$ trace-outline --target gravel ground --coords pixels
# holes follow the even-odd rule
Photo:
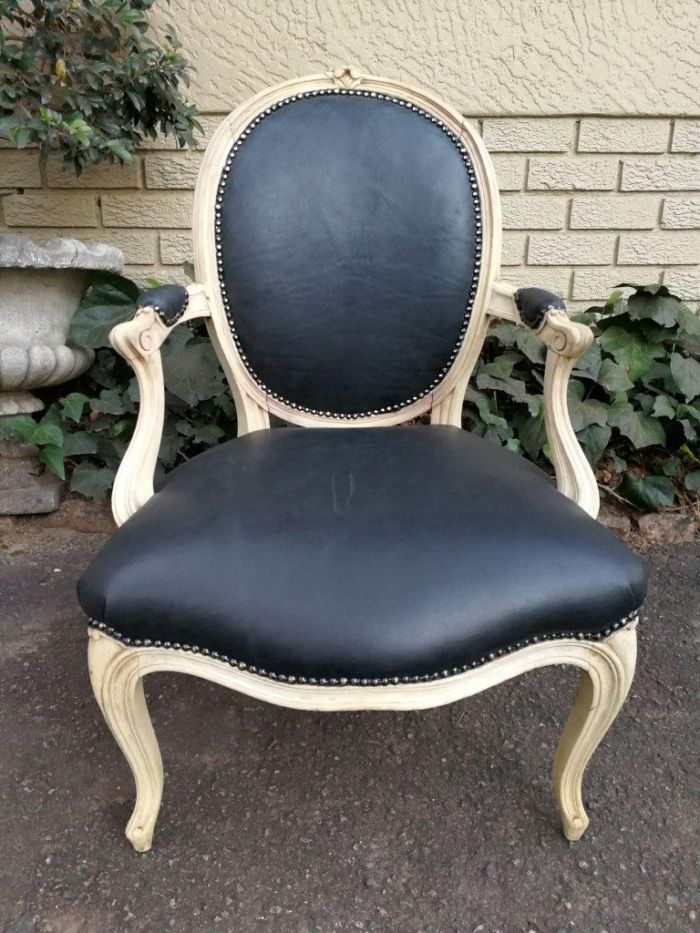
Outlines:
[[[420,713],[310,714],[274,708],[195,679],[153,674],[146,687],[166,769],[165,798],[151,853],[134,854],[122,834],[132,803],[132,778],[91,697],[85,662],[86,635],[74,594],[74,580],[103,537],[49,527],[46,519],[0,521],[0,581],[3,610],[0,619],[0,839],[0,929],[17,933],[144,931],[381,931],[459,933],[698,931],[698,656],[696,636],[700,599],[700,546],[687,544],[648,551],[653,581],[640,629],[640,662],[629,700],[592,763],[583,790],[592,823],[582,842],[568,844],[561,834],[549,781],[554,746],[573,695],[576,673],[567,669],[541,670],[452,707]]]

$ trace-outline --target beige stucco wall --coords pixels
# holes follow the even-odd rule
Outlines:
[[[433,88],[474,120],[492,151],[503,194],[505,238],[503,274],[514,281],[554,288],[577,307],[601,299],[619,280],[664,281],[689,301],[700,301],[700,97],[700,0],[365,0],[318,2],[299,0],[176,0],[156,7],[156,18],[174,23],[197,69],[192,92],[203,113],[207,136],[223,114],[257,89],[297,74],[327,70],[345,63]],[[63,233],[109,241],[124,249],[131,274],[140,279],[154,273],[163,280],[182,278],[181,264],[190,257],[189,223],[192,194],[201,152],[180,154],[166,144],[149,147],[131,167],[100,166],[75,179],[52,164],[41,170],[30,153],[0,150],[0,228],[42,237]]]
[[[700,27],[699,0],[174,0],[164,17],[174,25],[188,47],[196,51],[198,74],[194,90],[203,110],[224,111],[267,83],[341,64],[358,64],[366,70],[430,86],[468,114],[668,114],[699,113],[697,31]]]

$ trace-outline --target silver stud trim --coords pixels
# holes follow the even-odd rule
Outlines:
[[[467,149],[453,132],[437,117],[403,99],[382,93],[350,89],[328,88],[291,95],[265,109],[263,113],[252,119],[234,143],[227,158],[217,192],[215,212],[215,235],[217,270],[220,290],[226,316],[237,351],[248,372],[259,388],[272,398],[291,408],[323,418],[335,419],[358,418],[368,418],[379,413],[389,413],[399,411],[430,394],[440,383],[454,362],[465,338],[481,273],[482,257],[482,245],[481,206],[478,186],[473,166]],[[413,397],[386,407],[380,410],[356,412],[330,412],[306,407],[291,402],[271,389],[258,377],[244,352],[231,310],[223,274],[221,231],[221,210],[225,188],[235,156],[262,117],[294,101],[330,94],[367,97],[372,99],[383,100],[399,105],[432,123],[454,143],[466,168],[473,199],[475,222],[474,274],[457,343],[449,356],[447,364],[429,386]]]
[[[345,675],[327,678],[319,678],[271,672],[206,648],[162,640],[136,639],[125,636],[103,622],[88,618],[88,627],[107,634],[126,645],[142,648],[179,650],[213,658],[221,662],[264,678],[290,683],[329,686],[344,686],[348,685],[377,686],[392,684],[405,684],[432,681],[458,675],[488,663],[497,658],[545,641],[572,640],[602,641],[620,628],[639,622],[639,608],[601,631],[590,633],[567,631],[533,636],[494,650],[487,655],[458,666],[428,674],[361,678]]]

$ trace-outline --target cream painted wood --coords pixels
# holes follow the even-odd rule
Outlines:
[[[116,524],[120,525],[153,495],[153,479],[162,435],[164,416],[164,386],[160,347],[175,325],[167,327],[152,307],[144,307],[138,311],[132,320],[116,326],[110,333],[110,341],[113,348],[130,363],[136,374],[140,397],[137,421],[133,436],[116,475],[112,495],[112,510]],[[177,323],[209,315],[209,306],[205,288],[200,285],[191,285],[188,289],[189,299],[187,309]]]
[[[380,686],[314,686],[284,683],[231,667],[227,662],[191,652],[169,648],[127,646],[96,629],[89,629],[88,662],[93,689],[109,726],[132,770],[136,786],[136,805],[125,831],[137,852],[149,849],[161,801],[163,781],[161,758],[144,698],[141,678],[156,671],[171,671],[197,676],[263,701],[295,709],[318,711],[416,710],[432,708],[462,700],[533,669],[553,665],[572,665],[581,669],[579,689],[555,755],[554,785],[565,834],[571,840],[580,838],[589,823],[580,797],[583,773],[590,758],[614,720],[626,696],[634,674],[636,654],[636,622],[599,641],[560,639],[530,645],[461,674],[423,683]]]
[[[577,841],[590,823],[582,802],[582,782],[583,774],[592,754],[610,727],[628,694],[635,673],[637,648],[636,621],[615,633],[605,641],[594,645],[587,664],[582,667],[576,698],[558,745],[554,761],[553,775],[555,792],[562,818],[564,833],[569,840]]]
[[[136,803],[126,828],[127,837],[137,851],[147,851],[151,846],[153,831],[161,801],[163,782],[163,772],[161,756],[146,704],[143,688],[141,660],[136,652],[105,636],[93,629],[89,629],[88,669],[94,693],[107,724],[131,768],[136,786]]]
[[[541,327],[533,332],[547,348],[543,394],[543,402],[546,434],[549,442],[559,490],[595,518],[598,514],[600,503],[599,492],[594,473],[577,439],[570,420],[567,398],[567,390],[572,368],[593,342],[593,332],[586,325],[570,320],[564,312],[556,310],[547,312]],[[516,287],[506,282],[495,282],[488,307],[488,316],[521,324],[514,298]]]
[[[429,412],[433,423],[461,426],[461,409],[466,388],[491,323],[496,319],[519,322],[512,285],[494,281],[500,258],[501,228],[497,185],[491,163],[477,132],[455,111],[419,89],[342,68],[334,73],[291,80],[259,94],[232,113],[217,130],[204,158],[195,196],[194,237],[198,284],[190,286],[188,310],[180,321],[203,317],[229,383],[237,409],[239,435],[269,427],[271,413],[301,426],[373,426],[397,424]],[[259,112],[291,95],[328,87],[360,88],[403,98],[437,115],[469,150],[481,191],[483,235],[481,276],[467,335],[451,369],[432,394],[397,412],[351,421],[303,414],[271,398],[255,384],[238,355],[223,308],[217,273],[214,233],[215,200],[221,172],[232,143]],[[137,851],[149,850],[162,795],[163,774],[160,754],[147,709],[141,680],[153,671],[187,672],[273,704],[307,710],[409,710],[429,708],[461,700],[538,667],[568,663],[581,669],[579,692],[555,756],[554,783],[566,836],[577,840],[589,823],[581,802],[581,781],[588,761],[614,719],[629,689],[635,667],[636,633],[632,624],[601,641],[558,639],[529,645],[462,674],[422,683],[379,686],[317,686],[293,684],[262,677],[201,654],[168,648],[128,646],[93,628],[89,629],[89,666],[92,685],[101,710],[135,777],[137,800],[125,833]],[[134,367],[140,391],[140,407],[135,433],[116,477],[112,503],[116,522],[120,525],[153,495],[153,476],[163,427],[164,391],[160,348],[170,331],[151,307],[143,309],[129,322],[116,326],[110,336],[113,347]],[[545,421],[560,490],[595,516],[598,505],[596,481],[572,430],[565,393],[573,364],[591,343],[591,331],[558,312],[550,312],[536,334],[547,347],[544,392]]]

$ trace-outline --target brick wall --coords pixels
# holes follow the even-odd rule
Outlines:
[[[602,298],[620,281],[663,282],[695,306],[700,300],[700,119],[572,117],[494,118],[479,120],[484,139],[493,156],[501,188],[504,230],[503,277],[522,285],[538,284],[566,296],[571,307],[584,307]],[[128,273],[140,281],[153,275],[164,281],[184,281],[182,264],[191,258],[190,225],[192,194],[203,149],[220,116],[210,115],[203,118],[206,134],[198,152],[179,152],[166,145],[151,144],[130,167],[96,166],[77,179],[53,162],[41,169],[32,153],[0,149],[0,231],[28,234],[37,239],[63,234],[113,243],[125,252]]]

